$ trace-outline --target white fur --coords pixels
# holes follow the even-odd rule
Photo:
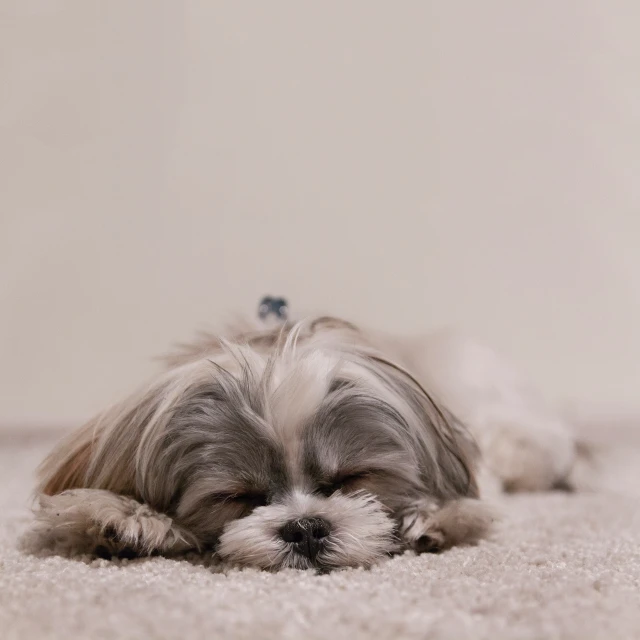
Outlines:
[[[23,540],[24,548],[68,556],[92,554],[97,546],[102,546],[115,556],[126,548],[140,555],[152,552],[179,552],[196,546],[188,533],[177,528],[169,517],[131,499],[108,491],[92,489],[75,489],[51,496],[40,495],[35,513],[36,522]]]
[[[249,517],[229,523],[221,536],[218,552],[222,559],[238,564],[255,566],[265,569],[286,567],[297,568],[308,568],[312,565],[308,559],[295,553],[290,545],[281,539],[278,532],[287,522],[307,517],[321,517],[332,523],[332,530],[325,547],[318,559],[321,567],[326,569],[348,566],[367,566],[396,549],[393,521],[373,496],[365,494],[346,496],[336,494],[325,500],[299,492],[295,492],[284,502],[276,506],[258,508]]]
[[[501,482],[504,488],[511,491],[529,491],[546,490],[567,482],[576,461],[575,437],[567,423],[543,398],[537,389],[509,362],[491,349],[453,331],[441,331],[430,336],[421,344],[416,364],[420,375],[431,390],[467,427],[475,438],[481,450],[483,463]]]

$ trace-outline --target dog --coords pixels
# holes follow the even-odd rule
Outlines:
[[[106,558],[212,552],[225,564],[272,570],[287,568],[327,570],[370,565],[402,551],[439,552],[455,545],[475,543],[487,535],[495,519],[494,509],[481,497],[480,478],[489,478],[503,491],[540,491],[569,486],[577,457],[576,442],[570,428],[513,367],[490,349],[447,330],[420,340],[392,338],[330,316],[295,322],[285,318],[280,323],[235,327],[223,337],[205,335],[166,358],[167,368],[151,382],[101,414],[60,443],[41,465],[32,538],[43,548],[65,555],[91,554]]]

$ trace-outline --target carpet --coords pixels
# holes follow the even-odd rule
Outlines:
[[[197,563],[159,558],[133,560],[84,562],[56,557],[38,558],[18,551],[17,540],[29,521],[28,502],[35,467],[53,443],[51,436],[0,433],[0,636],[3,640],[48,638],[55,639],[196,639],[327,638],[348,640],[386,638],[435,639],[640,638],[640,430],[622,427],[599,428],[601,468],[596,488],[589,492],[506,496],[499,501],[503,518],[492,539],[473,547],[452,549],[440,555],[400,555],[368,570],[347,570],[325,575],[289,570],[274,574],[250,570],[217,571]]]

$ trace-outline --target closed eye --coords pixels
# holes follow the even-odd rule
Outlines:
[[[368,472],[361,472],[357,473],[336,476],[331,482],[321,484],[319,488],[319,492],[326,496],[330,496],[339,491],[348,490],[359,481],[370,475]]]
[[[266,493],[262,492],[246,492],[244,493],[216,494],[216,499],[219,499],[220,501],[229,502],[244,506],[252,509],[258,507],[268,505],[268,497]]]
[[[252,492],[248,493],[240,494],[234,496],[233,499],[235,502],[243,504],[249,507],[254,508],[267,505],[268,499],[266,493],[256,492]]]

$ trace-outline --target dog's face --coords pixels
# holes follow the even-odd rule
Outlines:
[[[273,378],[265,383],[271,389],[265,395],[263,373],[245,365],[238,377],[218,369],[214,381],[188,399],[167,428],[171,444],[161,448],[160,456],[168,462],[165,470],[167,482],[161,493],[174,496],[176,519],[201,540],[217,545],[221,556],[237,562],[265,567],[334,567],[349,564],[366,564],[394,548],[394,513],[408,497],[420,492],[419,464],[400,412],[389,402],[375,395],[365,382],[341,377],[338,363],[325,353],[309,351],[293,365],[274,361]]]
[[[397,525],[404,508],[425,495],[440,499],[473,494],[473,482],[454,422],[443,414],[408,373],[367,348],[330,336],[304,341],[294,335],[274,351],[227,344],[213,357],[200,357],[174,368],[141,394],[104,415],[95,427],[102,434],[87,461],[85,485],[128,494],[171,516],[202,547],[216,547],[221,557],[234,563],[272,569],[285,567],[330,569],[345,566],[368,565],[398,548]]]

